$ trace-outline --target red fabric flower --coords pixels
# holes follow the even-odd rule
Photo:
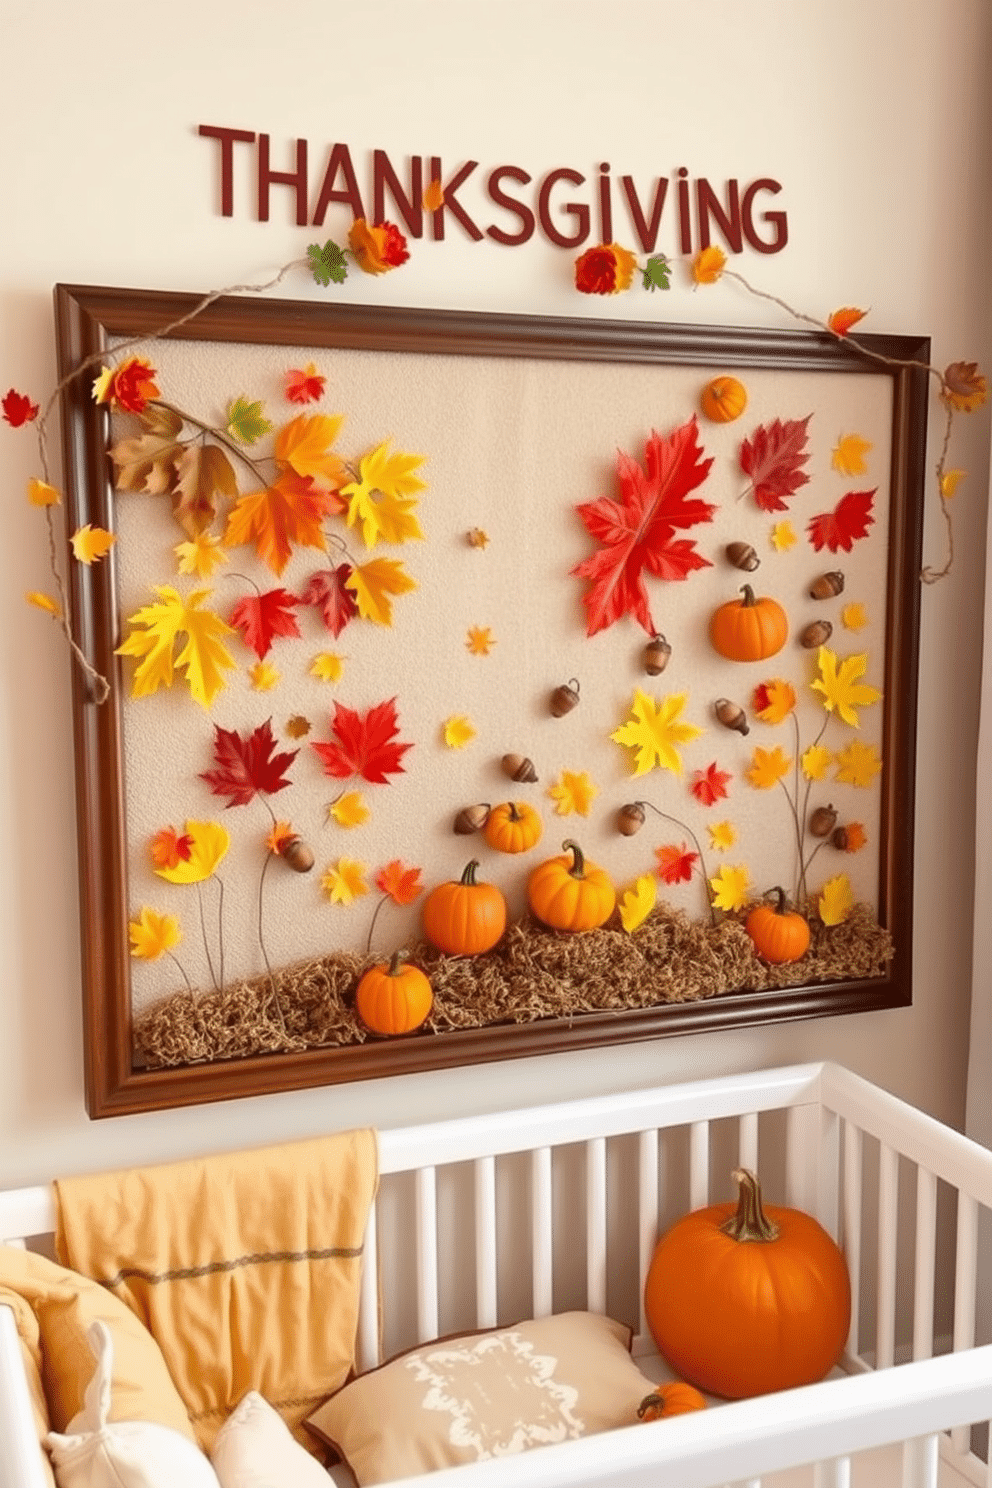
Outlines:
[[[93,396],[98,403],[106,403],[128,412],[142,413],[150,400],[159,396],[159,389],[154,380],[156,372],[149,362],[131,356],[115,369],[104,368],[93,389]]]
[[[39,405],[33,402],[26,396],[11,388],[0,401],[3,419],[13,427],[18,427],[35,419],[39,411]]]
[[[377,275],[399,266],[409,258],[406,239],[396,226],[389,222],[369,225],[363,218],[358,218],[353,223],[349,233],[349,246],[359,266],[364,272]]]
[[[179,835],[171,825],[156,833],[150,844],[152,861],[156,869],[177,867],[180,861],[189,861],[193,845],[193,838],[187,834]]]
[[[575,261],[575,287],[580,292],[588,294],[611,294],[629,288],[636,263],[635,256],[615,243],[590,248]]]
[[[317,401],[323,396],[326,380],[324,376],[318,373],[314,363],[310,363],[303,369],[292,369],[286,375],[286,397],[288,401],[299,404],[307,404]]]
[[[692,793],[703,805],[710,806],[728,795],[727,786],[732,778],[731,774],[720,770],[716,762],[712,762],[705,771],[696,771],[690,787]]]

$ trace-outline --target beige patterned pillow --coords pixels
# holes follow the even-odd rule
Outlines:
[[[638,1404],[653,1387],[629,1357],[630,1329],[608,1318],[584,1312],[570,1312],[487,1333],[477,1333],[434,1342],[400,1356],[342,1388],[313,1413],[305,1424],[340,1453],[362,1486],[518,1452],[635,1423]]]

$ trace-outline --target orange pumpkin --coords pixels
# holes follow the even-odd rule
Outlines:
[[[713,379],[704,387],[700,396],[700,407],[704,415],[713,422],[732,422],[741,415],[747,406],[748,396],[746,388],[738,379],[724,374]]]
[[[460,880],[453,880],[438,885],[428,894],[423,907],[423,927],[426,936],[437,948],[448,954],[473,955],[486,951],[496,944],[506,928],[507,906],[503,894],[495,885],[476,882],[475,874],[479,863],[473,859],[466,867]]]
[[[430,982],[423,972],[402,960],[402,952],[396,951],[388,964],[373,966],[360,979],[356,992],[356,1007],[361,1020],[372,1032],[385,1035],[396,1035],[411,1032],[425,1021],[432,1007],[433,995]]]
[[[660,1352],[678,1374],[702,1390],[735,1400],[812,1383],[822,1379],[839,1359],[847,1337],[852,1304],[846,1263],[837,1245],[815,1219],[799,1210],[763,1204],[756,1175],[740,1168],[733,1175],[739,1186],[739,1202],[706,1207],[684,1216],[658,1242],[648,1272],[645,1293],[646,1319]]]
[[[811,937],[808,923],[802,915],[789,908],[784,890],[779,886],[768,892],[776,897],[775,904],[765,903],[755,907],[749,913],[745,922],[745,929],[761,958],[770,964],[785,964],[799,960],[809,947]]]
[[[526,802],[507,802],[492,808],[484,827],[484,836],[489,845],[499,851],[509,853],[524,852],[537,843],[543,832],[543,825],[539,812]]]
[[[536,917],[551,928],[575,932],[585,931],[602,925],[612,913],[616,902],[615,889],[607,873],[596,865],[586,861],[579,845],[570,839],[563,842],[565,856],[557,856],[542,863],[531,873],[527,888],[529,906]]]
[[[716,610],[711,618],[709,630],[711,642],[717,652],[727,659],[744,662],[762,660],[774,655],[783,647],[788,637],[789,629],[786,613],[777,601],[769,597],[756,598],[750,584],[742,586],[743,599],[726,602]]]
[[[673,1381],[666,1384],[660,1384],[640,1402],[637,1412],[638,1420],[651,1421],[691,1412],[706,1408],[706,1401],[703,1395],[692,1386],[682,1381]]]

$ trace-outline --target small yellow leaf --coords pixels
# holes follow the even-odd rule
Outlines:
[[[712,849],[719,851],[726,851],[737,841],[737,831],[729,821],[724,821],[707,827]]]
[[[43,507],[62,503],[59,491],[49,484],[37,478],[32,478],[28,480],[27,491],[28,499],[34,505]]]
[[[825,778],[826,772],[833,760],[833,753],[824,746],[819,744],[809,746],[801,757],[801,767],[806,778],[812,781],[818,781]]]
[[[881,700],[882,692],[857,680],[867,671],[868,653],[854,654],[840,662],[838,656],[826,646],[820,646],[818,653],[819,677],[810,684],[811,689],[821,694],[824,708],[829,712],[834,712],[851,727],[861,727],[857,708],[871,705]]]
[[[586,772],[574,772],[563,769],[556,782],[549,789],[548,795],[556,802],[555,813],[563,815],[575,813],[588,817],[593,799],[599,794],[599,790]]]
[[[850,784],[856,787],[865,788],[871,786],[875,777],[882,769],[882,761],[874,745],[866,745],[855,739],[836,755],[836,761],[838,768],[835,778],[838,782]]]
[[[704,732],[700,727],[678,721],[688,699],[688,693],[669,694],[658,703],[638,688],[634,693],[629,721],[610,734],[610,738],[621,745],[636,750],[634,775],[645,774],[655,767],[666,769],[677,775],[682,773],[682,761],[677,746],[689,743]]]
[[[46,594],[36,591],[30,591],[25,594],[26,602],[46,612],[56,619],[61,618],[61,609],[57,601]]]
[[[345,587],[353,591],[360,616],[385,626],[392,626],[392,610],[391,597],[415,590],[418,585],[405,571],[400,561],[380,558],[363,565],[354,566],[350,575],[345,581]]]
[[[783,520],[775,524],[771,533],[771,544],[778,552],[787,552],[798,542],[797,536],[790,522]]]
[[[853,602],[843,607],[841,614],[841,621],[846,629],[857,632],[864,628],[868,623],[868,616],[865,606],[859,602]]]
[[[818,902],[818,910],[821,921],[828,926],[835,926],[847,919],[854,905],[854,896],[848,876],[842,873],[828,880],[821,891]]]
[[[75,531],[70,540],[75,558],[88,566],[103,557],[116,542],[116,536],[100,528],[93,528],[89,523]]]
[[[749,889],[749,874],[746,865],[729,866],[724,864],[717,874],[709,879],[714,907],[729,912],[742,908],[747,901]]]
[[[367,870],[363,863],[341,857],[335,865],[329,865],[321,879],[321,886],[327,898],[333,903],[349,904],[357,898],[369,893],[369,886],[365,877]]]
[[[371,815],[360,792],[356,791],[349,791],[330,803],[327,809],[328,816],[334,818],[341,827],[350,828],[362,825]]]
[[[642,924],[655,905],[657,896],[657,881],[654,874],[649,873],[639,877],[631,888],[624,893],[619,902],[619,912],[622,925],[625,931],[632,933]]]
[[[708,246],[697,253],[692,265],[692,275],[695,283],[707,285],[715,283],[720,277],[726,265],[726,256],[721,249],[715,246]]]
[[[281,680],[281,673],[269,662],[262,660],[250,668],[248,674],[253,689],[257,691],[269,691]]]
[[[443,727],[443,735],[445,744],[451,749],[462,749],[476,737],[476,730],[467,716],[463,715],[454,715],[445,721]]]
[[[219,538],[206,532],[202,532],[192,539],[179,544],[173,549],[178,559],[178,572],[182,574],[196,574],[203,579],[210,578],[215,568],[230,560],[223,549]]]
[[[474,626],[469,628],[465,645],[472,655],[488,656],[492,648],[496,643],[489,627],[482,627]]]
[[[940,495],[945,501],[953,498],[960,484],[967,476],[968,472],[960,468],[953,468],[943,472],[940,479]]]
[[[854,432],[840,437],[832,452],[831,463],[834,470],[845,476],[863,475],[867,469],[866,455],[873,447],[872,443]]]
[[[792,762],[791,757],[784,754],[780,746],[776,746],[773,750],[767,751],[759,747],[755,748],[751,765],[745,773],[749,782],[757,789],[770,789],[787,774]]]
[[[173,915],[159,913],[146,906],[141,909],[136,919],[129,923],[130,955],[137,959],[152,961],[157,959],[177,945],[182,937],[179,920]]]
[[[310,675],[320,680],[336,683],[340,680],[343,672],[343,658],[333,653],[321,653],[314,660],[310,668]]]

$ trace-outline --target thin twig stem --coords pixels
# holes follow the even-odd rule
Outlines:
[[[711,923],[715,926],[716,920],[708,872],[706,868],[705,859],[700,842],[690,827],[678,819],[661,810],[650,801],[642,800],[638,804],[649,807],[660,816],[686,832],[692,839],[698,854],[710,913]]]

